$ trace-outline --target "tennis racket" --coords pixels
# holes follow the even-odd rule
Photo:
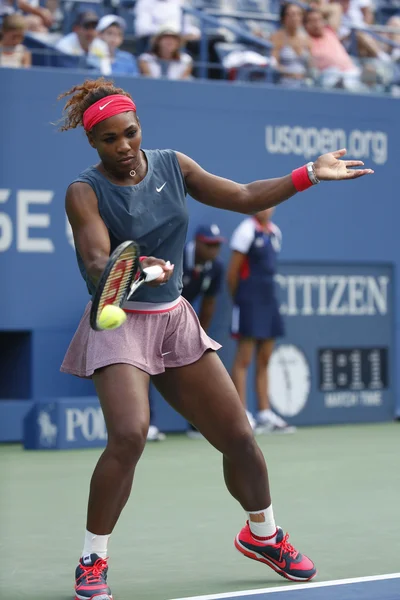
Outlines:
[[[144,283],[158,278],[163,272],[162,266],[156,265],[142,269],[140,263],[140,250],[138,245],[133,241],[127,241],[119,245],[111,255],[102,274],[95,292],[93,296],[90,317],[90,324],[91,328],[97,331],[101,331],[99,324],[99,318],[103,309],[107,304],[111,304],[120,308],[127,299]]]

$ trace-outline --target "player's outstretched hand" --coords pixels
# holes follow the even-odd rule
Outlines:
[[[354,179],[365,175],[374,173],[373,169],[364,169],[354,168],[364,166],[363,161],[353,160],[340,160],[346,153],[346,149],[342,149],[335,152],[321,155],[314,163],[314,167],[316,176],[319,180],[339,180]]]
[[[164,261],[164,260],[153,257],[147,257],[141,261],[142,268],[151,267],[149,266],[158,265],[162,267],[164,271],[162,275],[156,279],[146,284],[152,287],[156,287],[167,282],[172,275],[174,269],[174,265],[172,265],[168,262]]]

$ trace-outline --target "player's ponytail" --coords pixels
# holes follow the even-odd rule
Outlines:
[[[63,110],[65,114],[62,120],[61,131],[66,131],[83,125],[83,114],[92,104],[108,96],[118,94],[131,98],[130,94],[119,88],[115,87],[112,81],[102,77],[95,80],[86,80],[80,85],[75,86],[58,97],[58,100],[68,96],[71,96],[65,105]]]

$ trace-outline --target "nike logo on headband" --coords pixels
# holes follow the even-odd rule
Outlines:
[[[101,111],[102,110],[110,104],[113,100],[110,100],[110,101],[103,105],[104,106],[99,106],[99,110]]]

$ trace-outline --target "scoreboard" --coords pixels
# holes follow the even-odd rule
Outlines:
[[[278,341],[270,361],[269,374],[270,382],[269,387],[271,403],[274,409],[293,424],[304,425],[391,420],[395,415],[394,365],[394,333],[393,274],[391,265],[317,263],[282,263],[276,278],[277,291],[286,328],[286,336]]]
[[[345,390],[380,390],[388,388],[388,348],[378,348],[324,348],[319,350],[319,389],[322,391]]]

